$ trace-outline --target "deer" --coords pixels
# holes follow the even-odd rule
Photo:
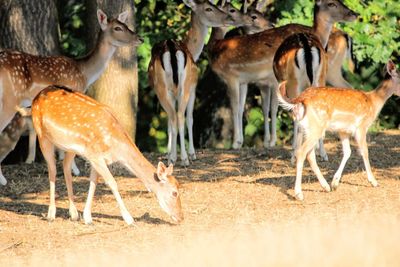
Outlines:
[[[277,94],[280,104],[285,109],[291,111],[292,115],[304,132],[304,142],[296,149],[296,167],[295,198],[302,201],[304,197],[301,187],[303,165],[306,158],[324,190],[328,192],[332,189],[323,176],[316,162],[315,153],[313,148],[326,131],[338,132],[342,144],[343,156],[340,165],[333,178],[331,185],[334,190],[338,188],[344,167],[351,154],[349,137],[354,136],[363,160],[367,174],[368,180],[374,188],[379,185],[372,172],[369,160],[367,139],[366,137],[368,129],[375,120],[387,100],[394,94],[400,97],[400,73],[395,64],[390,59],[386,65],[387,75],[378,87],[374,90],[370,92],[366,92],[349,88],[325,87],[309,87],[296,98],[290,99],[286,94],[286,88],[287,82],[285,81],[280,84]]]
[[[183,220],[180,196],[178,189],[179,183],[172,174],[173,170],[173,165],[166,166],[160,161],[156,168],[144,157],[112,112],[110,108],[79,92],[60,86],[49,86],[42,90],[34,99],[32,103],[32,113],[33,125],[37,133],[40,147],[47,164],[50,187],[50,203],[47,217],[49,221],[54,221],[56,213],[55,196],[56,164],[54,156],[55,146],[67,152],[63,162],[63,169],[66,182],[69,202],[69,213],[72,220],[78,220],[79,216],[73,200],[74,196],[73,192],[71,170],[71,163],[75,153],[84,157],[91,163],[90,183],[88,195],[83,214],[85,224],[92,224],[91,208],[94,195],[99,176],[103,177],[104,181],[110,188],[117,202],[124,220],[126,224],[130,225],[134,223],[134,219],[126,208],[118,190],[117,183],[106,165],[119,162],[140,179],[149,191],[154,192],[162,209],[177,223]]]
[[[310,86],[317,87],[326,85],[328,59],[328,55],[325,49],[331,38],[325,40],[321,34],[317,35],[310,33],[296,33],[286,38],[278,48],[274,56],[273,63],[273,68],[275,76],[278,82],[287,81],[287,93],[288,97],[293,98],[297,97],[304,89]],[[294,132],[292,146],[294,152],[301,141],[301,133],[298,138],[298,126],[297,121],[294,121]],[[323,139],[319,139],[319,153],[323,160],[328,161],[328,156],[323,145]],[[353,21],[354,17],[342,16],[335,16],[335,21]],[[337,58],[335,56],[341,57],[341,53],[331,54],[332,63],[344,62]],[[348,84],[341,75],[336,83],[348,88]],[[295,153],[292,153],[292,163],[295,163]],[[337,71],[337,65],[333,64],[332,70]],[[323,45],[320,41],[325,41]],[[339,46],[339,41],[335,43]],[[339,38],[335,36],[332,38]]]
[[[348,34],[343,31],[336,28],[333,28],[329,38],[328,43],[326,49],[328,56],[328,70],[326,80],[330,85],[337,87],[352,88],[352,85],[343,77],[342,68],[344,62],[347,61],[350,72],[354,72],[355,66],[353,51],[353,47],[352,38]]]
[[[101,29],[96,47],[86,56],[78,59],[74,59],[62,56],[38,56],[11,50],[0,51],[0,131],[1,133],[14,116],[16,112],[15,106],[29,106],[33,98],[43,89],[47,86],[53,84],[66,86],[74,90],[85,92],[88,87],[100,77],[117,48],[121,46],[130,45],[136,46],[140,45],[143,41],[136,32],[129,29],[125,22],[128,16],[128,11],[120,13],[117,19],[113,18],[109,19],[103,11],[98,8],[97,13],[98,21]],[[3,181],[7,180],[0,174]]]
[[[334,22],[344,17],[348,20],[356,20],[357,14],[344,5],[340,0],[316,0],[314,8],[314,24],[312,27],[296,24],[291,24],[266,30],[255,34],[231,37],[227,39],[215,46],[212,52],[212,60],[211,65],[213,69],[228,86],[228,93],[231,105],[234,124],[234,139],[232,147],[236,149],[240,148],[243,143],[243,137],[242,130],[239,130],[240,121],[239,114],[239,110],[245,110],[240,107],[241,98],[240,86],[249,82],[260,81],[267,83],[269,88],[277,88],[278,84],[273,72],[273,58],[276,51],[284,39],[290,35],[295,33],[306,32],[315,34],[319,37],[322,44],[326,46],[327,41]],[[271,118],[272,132],[270,137],[269,132],[265,131],[264,142],[264,146],[274,146],[276,143],[276,116],[278,105],[277,101],[272,101],[276,96],[275,90],[268,91],[263,86],[261,93],[262,96],[266,96],[271,93]],[[266,115],[267,103],[264,99],[263,104],[264,117]],[[264,123],[268,124],[267,118]],[[265,124],[265,128],[270,127]]]
[[[327,66],[328,62],[327,54],[318,37],[310,33],[296,33],[286,38],[278,48],[273,59],[273,71],[278,82],[287,81],[287,96],[290,98],[295,98],[306,88],[310,86],[317,87],[326,85]],[[294,152],[297,146],[301,143],[301,134],[298,135],[298,125],[297,121],[294,121],[294,131],[292,146]],[[328,157],[323,145],[322,139],[320,139],[319,146],[319,152],[322,158],[326,161],[328,161]],[[295,159],[295,154],[293,151],[292,156],[292,162],[294,165]]]
[[[200,1],[196,0],[184,0],[183,2],[192,10],[190,28],[184,41],[166,40],[158,43],[153,46],[151,59],[148,69],[149,80],[150,85],[154,90],[159,100],[161,105],[168,115],[168,164],[174,164],[177,159],[177,138],[179,130],[180,141],[181,161],[183,166],[187,166],[190,164],[189,159],[194,160],[196,159],[195,151],[193,143],[193,112],[195,97],[195,88],[197,84],[198,76],[198,71],[196,63],[202,51],[209,27],[215,27],[233,25],[234,21],[230,15],[224,12],[210,2],[205,0]],[[189,140],[189,158],[185,147],[185,119],[187,124]]]
[[[31,120],[27,120],[25,116],[29,116],[25,110],[19,109],[18,110],[10,124],[8,124],[4,131],[0,133],[0,162],[2,162],[6,157],[15,147],[22,133],[28,130],[32,133],[34,133],[32,122]],[[3,176],[0,167],[0,185],[7,185],[7,181]],[[33,134],[34,138],[36,139],[36,134]]]

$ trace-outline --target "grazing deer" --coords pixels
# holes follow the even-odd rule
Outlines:
[[[184,42],[169,40],[163,41],[154,45],[151,60],[148,69],[150,85],[154,89],[159,100],[163,108],[168,114],[168,163],[175,163],[177,159],[177,136],[179,131],[182,166],[189,166],[189,160],[185,146],[185,111],[189,140],[189,155],[191,160],[195,160],[196,158],[193,142],[193,135],[192,131],[193,123],[193,112],[195,97],[195,89],[198,78],[198,70],[195,63],[199,57],[204,45],[204,41],[208,32],[208,27],[215,27],[231,25],[234,23],[232,17],[220,10],[214,5],[206,0],[199,1],[191,0],[184,0],[185,4],[192,9],[191,22],[191,26]]]
[[[141,38],[127,27],[125,23],[129,12],[123,12],[119,14],[118,19],[107,19],[107,15],[102,11],[98,10],[97,15],[101,30],[97,45],[93,51],[86,56],[76,60],[62,56],[36,56],[16,51],[9,50],[0,52],[0,133],[4,129],[11,120],[16,112],[14,106],[29,105],[33,98],[46,86],[54,84],[66,86],[74,90],[84,92],[88,86],[98,79],[106,67],[117,47],[127,45],[138,45],[142,43]],[[6,178],[0,174],[2,180]]]
[[[354,20],[358,15],[349,9],[340,0],[316,0],[314,10],[314,23],[313,27],[309,27],[297,24],[290,24],[280,27],[270,29],[256,34],[232,37],[227,39],[215,46],[212,52],[212,68],[228,86],[228,92],[231,104],[234,124],[234,139],[233,148],[241,148],[243,141],[243,136],[239,130],[239,110],[244,108],[240,108],[240,85],[246,83],[257,81],[263,81],[268,83],[268,87],[277,88],[278,84],[273,73],[273,58],[276,51],[284,39],[292,34],[302,32],[314,33],[319,37],[323,46],[325,47],[331,30],[335,21],[342,20],[343,16],[345,21]],[[265,145],[275,146],[276,140],[276,123],[277,101],[271,101],[272,135],[270,140],[264,140]],[[272,90],[272,98],[276,98],[275,90]],[[262,92],[262,95],[267,95],[267,92]],[[262,110],[267,110],[264,106]],[[269,123],[266,119],[264,123]],[[263,106],[267,104],[264,101]]]
[[[366,169],[368,180],[375,188],[378,184],[371,170],[368,155],[368,149],[366,135],[369,127],[374,121],[388,98],[394,94],[400,97],[400,73],[393,62],[389,61],[386,67],[388,74],[380,85],[374,90],[370,92],[364,92],[359,90],[339,88],[319,88],[311,87],[305,90],[301,95],[294,99],[289,99],[286,95],[286,81],[280,84],[278,94],[278,98],[281,106],[285,109],[292,111],[294,119],[298,121],[299,125],[304,131],[304,141],[296,151],[297,167],[295,187],[295,195],[298,200],[303,200],[304,198],[301,187],[303,163],[306,157],[313,171],[316,175],[321,185],[326,191],[330,191],[330,187],[320,171],[316,162],[314,149],[313,148],[326,131],[331,131],[339,133],[343,149],[343,157],[339,167],[335,174],[331,184],[333,189],[337,189],[345,165],[351,153],[349,139],[352,134],[358,145]]]
[[[67,152],[63,164],[70,206],[69,212],[72,219],[77,220],[79,216],[73,201],[73,195],[71,169],[71,161],[75,154],[83,156],[91,163],[90,186],[87,201],[83,213],[83,217],[86,224],[92,223],[91,208],[98,176],[102,177],[111,189],[118,203],[123,218],[127,224],[132,224],[134,220],[126,208],[118,191],[116,181],[106,166],[114,162],[119,162],[140,179],[145,185],[147,189],[155,193],[162,208],[174,221],[179,222],[183,220],[180,198],[177,181],[172,175],[173,166],[166,167],[161,161],[156,168],[145,158],[132,141],[127,133],[108,107],[83,94],[64,87],[50,86],[40,92],[32,102],[32,112],[33,124],[38,136],[40,146],[48,167],[50,186],[50,203],[48,213],[48,220],[54,220],[56,212],[55,195],[56,165],[54,155],[55,146]]]

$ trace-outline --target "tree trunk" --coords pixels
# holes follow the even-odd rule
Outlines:
[[[58,15],[55,1],[51,0],[0,0],[0,50],[7,49],[17,50],[36,55],[55,55],[60,54],[58,34]],[[4,163],[14,163],[24,161],[27,154],[28,142],[27,138],[23,138],[17,145],[13,152],[4,160]]]
[[[0,49],[13,49],[36,55],[52,55],[59,54],[59,47],[57,25],[58,27],[58,15],[55,2],[47,0],[2,0],[0,3]]]
[[[199,80],[196,91],[196,97],[198,101],[198,105],[194,113],[194,134],[195,146],[201,147],[229,148],[232,142],[232,134],[233,124],[231,110],[227,94],[227,89],[225,83],[208,66],[203,76]]]
[[[111,107],[115,115],[134,140],[136,131],[136,117],[138,97],[138,79],[136,50],[131,46],[127,46],[118,48],[105,71],[89,90],[89,94],[99,101]],[[97,41],[98,32],[100,30],[96,15],[96,9],[100,8],[110,17],[118,18],[118,14],[126,10],[130,12],[126,24],[133,29],[134,21],[134,1],[128,0],[85,0],[87,13],[87,31],[86,38],[87,46],[89,50],[93,49]]]

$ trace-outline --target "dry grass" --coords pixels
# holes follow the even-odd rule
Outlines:
[[[289,163],[289,151],[280,147],[264,151],[247,149],[240,151],[200,151],[198,161],[188,169],[177,168],[176,175],[183,185],[182,194],[186,220],[180,225],[174,225],[158,206],[153,195],[146,192],[142,184],[136,179],[131,179],[126,172],[114,167],[121,193],[128,208],[137,221],[137,227],[126,227],[120,215],[115,201],[109,189],[103,184],[99,184],[93,209],[95,226],[87,226],[80,222],[68,221],[68,207],[65,186],[61,176],[58,180],[57,217],[55,222],[49,223],[43,219],[47,211],[48,195],[47,173],[44,164],[14,166],[5,166],[4,173],[10,180],[10,185],[0,189],[0,266],[114,266],[232,266],[398,266],[400,231],[400,131],[388,131],[371,137],[370,154],[373,170],[380,184],[380,188],[371,188],[364,172],[361,158],[354,152],[344,172],[343,181],[338,191],[324,194],[311,170],[306,168],[303,187],[306,200],[301,203],[292,199],[295,171]],[[327,146],[331,162],[319,164],[329,182],[340,161],[340,144],[334,139],[330,139]],[[74,182],[78,210],[83,211],[88,185],[87,177],[77,177]],[[79,161],[80,168],[85,170],[83,175],[87,175],[87,167],[83,161]],[[157,155],[147,154],[154,163],[158,160]]]

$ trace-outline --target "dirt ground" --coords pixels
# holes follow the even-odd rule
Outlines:
[[[154,196],[146,191],[142,183],[117,166],[113,166],[113,172],[116,176],[120,191],[127,207],[136,220],[136,227],[126,227],[121,217],[115,200],[109,188],[101,182],[97,188],[93,212],[94,225],[88,226],[81,221],[73,222],[68,219],[68,204],[65,185],[60,165],[58,169],[57,192],[57,219],[51,223],[45,221],[48,205],[48,187],[46,164],[3,166],[3,173],[10,183],[0,189],[0,266],[170,266],[263,266],[267,265],[330,266],[400,266],[400,210],[400,131],[392,130],[370,135],[369,149],[372,168],[380,186],[376,188],[371,187],[367,180],[362,160],[352,143],[353,153],[346,166],[341,184],[337,191],[327,193],[323,191],[308,165],[304,171],[303,181],[304,201],[300,202],[293,199],[294,191],[295,168],[290,164],[289,147],[278,146],[270,149],[255,150],[246,148],[239,151],[219,150],[198,150],[198,159],[188,168],[175,167],[174,173],[182,186],[182,201],[185,217],[183,224],[175,225],[160,208]],[[329,183],[341,160],[341,143],[333,136],[325,140],[330,161],[318,163]],[[80,159],[77,163],[83,172],[81,177],[73,178],[77,209],[82,213],[89,184],[87,177],[90,166]],[[160,154],[145,154],[155,165],[158,160],[167,160]]]

